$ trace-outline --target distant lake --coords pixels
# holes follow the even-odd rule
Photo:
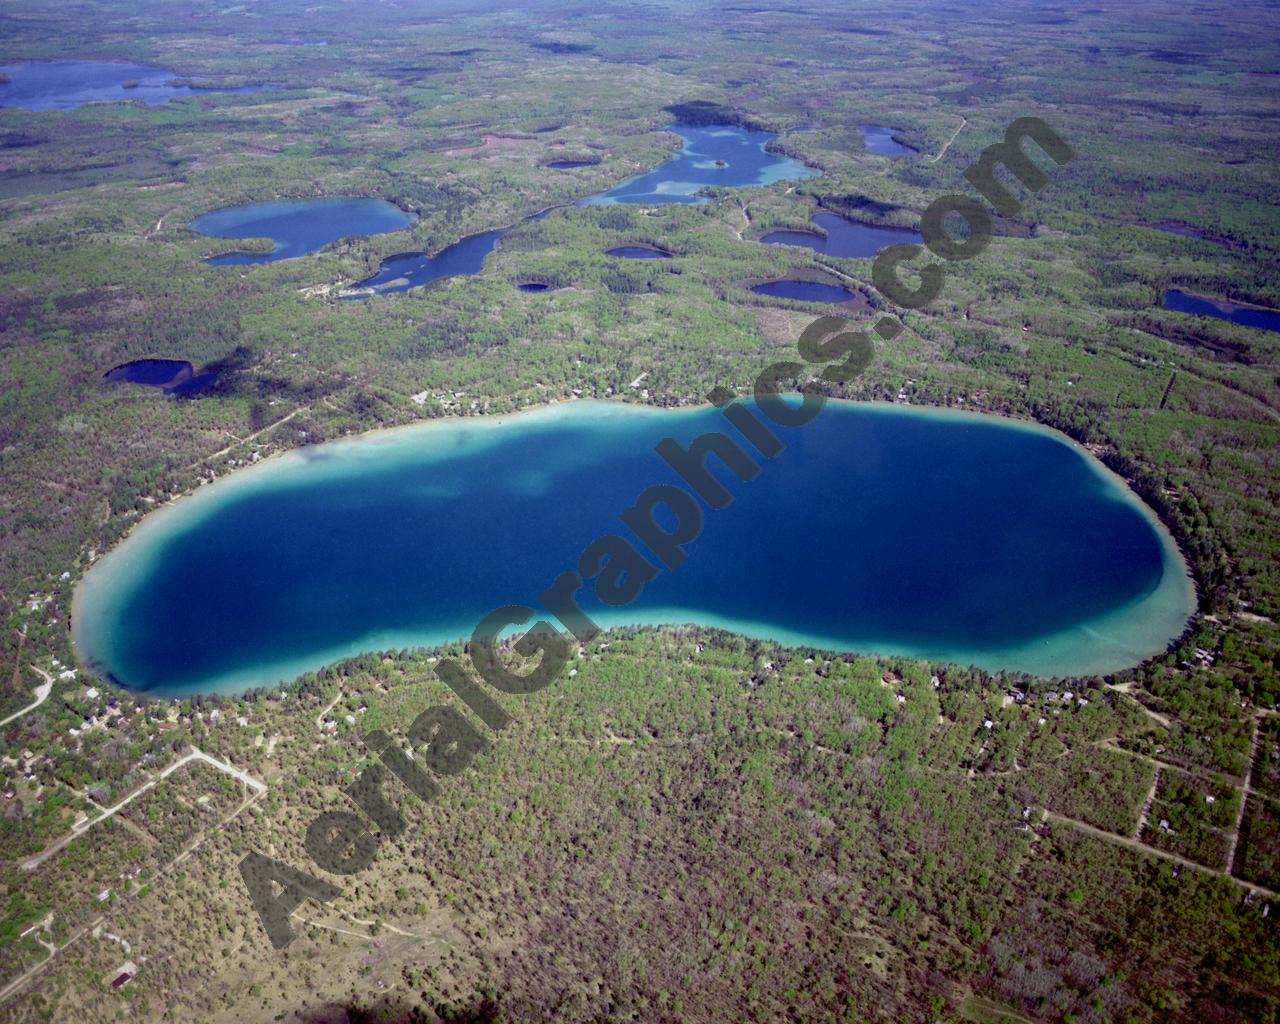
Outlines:
[[[573,569],[585,544],[607,533],[629,533],[616,517],[649,485],[682,482],[652,448],[667,435],[686,445],[705,430],[732,431],[715,408],[663,410],[618,403],[572,402],[518,415],[441,421],[303,448],[230,475],[147,517],[129,538],[97,562],[76,591],[73,620],[78,655],[88,667],[135,690],[165,695],[273,684],[359,652],[436,644],[468,637],[482,616],[500,604],[531,604],[559,573]],[[1104,672],[1135,664],[1178,634],[1196,602],[1182,560],[1148,508],[1082,449],[1047,429],[976,415],[832,401],[808,427],[774,430],[787,447],[749,484],[723,474],[735,501],[723,511],[710,511],[684,565],[653,580],[632,606],[606,610],[585,590],[582,607],[603,625],[693,622],[793,644],[913,656],[1056,675]]]
[[[121,62],[61,60],[24,62],[0,66],[0,71],[11,78],[8,83],[0,83],[0,106],[11,106],[33,111],[70,110],[95,101],[123,101],[140,100],[149,106],[162,105],[176,96],[222,92],[250,93],[275,88],[267,85],[251,85],[232,88],[187,86],[168,84],[181,77],[176,72],[162,68]],[[136,83],[127,88],[124,83]]]
[[[750,130],[728,125],[697,126],[677,124],[666,129],[681,136],[685,143],[678,153],[651,171],[632,178],[607,191],[582,201],[583,205],[622,203],[652,205],[671,203],[698,203],[706,201],[694,193],[711,186],[726,187],[766,185],[779,181],[804,179],[816,176],[818,172],[793,159],[765,152],[766,145],[777,138],[777,134]]]
[[[1164,291],[1163,307],[1172,311],[1227,320],[1238,324],[1280,333],[1280,311],[1238,305],[1222,299],[1212,299],[1193,295],[1174,289]]]
[[[606,251],[606,255],[617,258],[638,259],[667,259],[672,257],[671,253],[654,247],[639,245],[625,245],[612,248]]]
[[[864,145],[867,151],[881,155],[896,157],[906,156],[918,152],[914,148],[898,141],[895,136],[901,130],[881,125],[861,125]]]
[[[327,197],[266,202],[215,211],[196,218],[190,226],[193,231],[212,237],[241,239],[269,237],[275,245],[270,253],[230,253],[210,258],[207,262],[215,266],[259,264],[297,257],[316,251],[341,238],[385,233],[400,230],[415,222],[414,216],[383,200],[355,197]]]
[[[544,166],[551,169],[574,169],[589,166],[595,166],[600,162],[597,160],[573,159],[567,159],[548,162]]]
[[[580,201],[579,205],[630,203],[698,203],[704,201],[690,193],[708,185],[759,185],[795,178],[808,178],[817,173],[796,161],[764,153],[764,146],[778,136],[724,125],[704,127],[676,124],[668,129],[686,140],[681,152],[651,172],[629,180],[611,190]],[[373,294],[388,294],[403,291],[448,277],[480,272],[486,256],[497,249],[502,238],[518,224],[467,236],[433,255],[421,252],[402,253],[385,259],[376,274],[353,285],[352,289],[372,289]],[[525,220],[538,220],[550,213],[553,206]],[[345,299],[369,298],[369,294],[346,294]],[[717,159],[727,162],[724,168],[714,166]]]
[[[750,290],[754,293],[780,298],[794,299],[813,302],[842,303],[854,298],[854,294],[851,290],[839,285],[817,281],[790,279],[785,279],[754,285]]]
[[[789,229],[772,231],[760,237],[763,244],[801,246],[831,256],[846,258],[872,257],[888,245],[906,243],[921,243],[922,237],[917,231],[910,229],[869,225],[853,221],[828,212],[816,212],[810,220],[825,231],[825,237],[816,233]]]

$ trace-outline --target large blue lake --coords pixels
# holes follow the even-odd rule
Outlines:
[[[651,171],[627,180],[607,191],[582,201],[588,205],[619,203],[648,205],[705,202],[695,194],[704,188],[768,185],[778,181],[802,179],[816,176],[818,172],[793,159],[765,151],[767,144],[777,138],[776,134],[749,130],[727,125],[696,126],[677,124],[667,129],[681,136],[684,143],[680,151]]]
[[[212,237],[237,239],[268,238],[274,243],[270,253],[233,252],[210,258],[207,262],[215,266],[256,264],[297,257],[316,251],[341,238],[384,233],[400,230],[412,224],[417,218],[386,201],[359,197],[325,197],[293,200],[272,201],[219,210],[198,217],[189,225],[193,231]]]
[[[482,616],[500,604],[532,603],[559,573],[573,569],[585,544],[607,533],[629,534],[617,517],[648,485],[682,482],[652,448],[667,435],[685,443],[707,430],[732,431],[715,408],[664,410],[615,403],[575,402],[510,417],[442,421],[301,449],[235,474],[149,516],[128,539],[96,564],[76,591],[73,631],[83,662],[129,688],[163,695],[273,684],[358,652],[432,644],[468,637]],[[1194,593],[1177,550],[1146,507],[1080,448],[1045,429],[988,417],[833,401],[808,427],[776,431],[787,447],[751,483],[724,476],[736,499],[725,511],[710,511],[685,564],[651,582],[634,605],[608,611],[586,598],[582,606],[603,624],[693,622],[795,644],[912,655],[1055,675],[1114,670],[1161,650],[1194,609]]]
[[[0,106],[11,106],[33,111],[69,110],[91,102],[140,100],[150,106],[163,104],[178,96],[224,92],[255,92],[273,87],[262,85],[251,85],[235,88],[205,87],[169,84],[179,77],[174,71],[158,67],[116,62],[60,60],[24,62],[0,66],[0,71],[11,79],[6,83],[0,83]]]

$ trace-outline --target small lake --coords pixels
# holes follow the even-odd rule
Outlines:
[[[1196,296],[1174,289],[1164,291],[1163,308],[1177,312],[1226,320],[1242,325],[1280,333],[1280,311],[1240,305],[1225,300]]]
[[[880,155],[895,157],[907,156],[918,152],[915,148],[899,142],[896,136],[900,129],[879,125],[861,125],[861,129],[864,145],[867,151]]]
[[[678,153],[651,171],[632,178],[607,191],[583,200],[581,205],[613,204],[617,203],[652,205],[675,203],[695,204],[706,201],[694,194],[705,187],[731,187],[768,185],[778,181],[803,179],[816,176],[818,172],[791,158],[766,152],[765,147],[778,137],[774,133],[754,131],[727,125],[696,126],[677,124],[666,129],[679,135],[685,143]]]
[[[539,293],[549,290],[551,286],[545,283],[539,282],[524,282],[517,285],[519,291],[529,293]]]
[[[102,378],[109,383],[129,382],[160,388],[168,395],[188,395],[205,389],[216,383],[217,375],[211,372],[195,374],[193,365],[185,360],[146,358],[128,362],[115,367],[105,373]]]
[[[606,256],[629,259],[670,259],[673,254],[664,250],[642,245],[623,245],[606,250]]]
[[[551,169],[573,169],[590,166],[596,166],[600,161],[596,160],[576,159],[567,159],[548,162],[544,166]]]
[[[501,604],[532,603],[557,575],[576,566],[584,545],[607,533],[628,534],[617,518],[648,485],[683,483],[652,448],[668,435],[684,445],[707,430],[734,432],[714,407],[670,410],[582,400],[511,416],[446,420],[303,448],[238,471],[146,517],[130,537],[97,562],[76,591],[72,622],[79,657],[97,672],[135,690],[164,695],[268,685],[364,651],[431,645],[468,637],[482,616]],[[1084,450],[1046,429],[991,417],[832,400],[809,426],[774,430],[787,447],[748,484],[723,475],[736,500],[723,511],[710,511],[684,565],[653,580],[630,607],[604,608],[587,589],[581,604],[602,625],[693,622],[792,644],[923,657],[1054,675],[1112,671],[1164,649],[1196,605],[1178,550],[1144,505]]]
[[[357,197],[326,197],[292,200],[272,201],[214,211],[192,220],[191,230],[210,237],[239,239],[268,238],[274,243],[270,253],[233,252],[209,258],[206,262],[214,266],[259,264],[297,257],[316,251],[342,238],[385,233],[404,229],[416,221],[414,216],[383,200]]]
[[[161,105],[178,96],[225,92],[248,93],[276,88],[268,85],[251,85],[233,88],[207,87],[169,84],[181,77],[176,72],[162,68],[121,62],[60,60],[23,62],[0,66],[0,71],[9,77],[9,82],[0,84],[0,106],[10,106],[38,112],[74,109],[91,102],[140,100],[149,106]]]
[[[768,232],[759,239],[763,244],[800,246],[831,256],[845,258],[860,258],[873,257],[887,245],[922,242],[922,235],[912,229],[876,226],[856,222],[828,212],[818,212],[811,217],[811,221],[825,232],[825,236],[812,232],[785,229]]]
[[[791,279],[786,279],[757,284],[749,289],[754,293],[780,298],[827,303],[842,303],[855,298],[855,293],[840,285],[818,281]]]

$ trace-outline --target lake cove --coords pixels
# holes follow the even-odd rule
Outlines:
[[[766,152],[766,146],[778,137],[775,133],[752,131],[729,125],[699,126],[676,124],[666,130],[679,134],[684,143],[680,151],[650,172],[632,178],[607,191],[583,200],[580,205],[698,203],[706,201],[695,194],[703,188],[769,185],[777,181],[805,179],[816,176],[818,172],[791,158]]]
[[[867,151],[880,155],[895,157],[908,156],[918,151],[914,148],[898,141],[896,134],[899,129],[878,125],[861,125],[861,129],[864,145]]]
[[[467,418],[399,428],[294,451],[230,475],[146,517],[130,537],[97,562],[76,590],[73,623],[79,658],[101,674],[134,690],[166,695],[271,685],[360,652],[430,645],[464,639],[495,606],[537,601],[560,573],[574,568],[585,545],[608,533],[631,536],[618,517],[649,485],[685,483],[652,449],[665,436],[687,445],[704,431],[733,431],[714,407],[674,410],[584,400],[496,418]],[[1148,508],[1082,449],[1048,429],[991,417],[832,400],[815,420],[801,429],[773,428],[787,447],[747,483],[712,462],[736,500],[724,510],[711,511],[683,566],[658,574],[631,606],[603,609],[590,584],[579,594],[583,609],[604,626],[632,623],[698,623],[794,645],[923,657],[1054,675],[1114,671],[1162,650],[1195,608],[1194,592],[1176,547]]]
[[[1175,289],[1164,291],[1162,307],[1177,312],[1226,320],[1242,325],[1280,333],[1280,311],[1251,306],[1241,305],[1222,299],[1197,296]]]
[[[265,85],[251,85],[233,88],[172,84],[181,77],[176,72],[162,68],[122,62],[62,60],[23,62],[0,66],[0,71],[10,80],[0,85],[0,106],[10,106],[38,112],[74,109],[90,102],[139,100],[150,106],[161,105],[178,96],[225,92],[248,93],[273,88]]]
[[[646,174],[633,178],[610,190],[582,200],[578,205],[619,204],[699,203],[705,201],[692,194],[707,185],[734,186],[763,185],[777,181],[816,176],[817,172],[792,159],[765,153],[765,146],[778,136],[771,133],[750,131],[729,125],[697,126],[676,124],[667,129],[685,140],[681,152]],[[386,258],[375,275],[354,284],[343,299],[358,299],[408,290],[443,278],[480,272],[487,255],[498,248],[502,238],[518,225],[509,226],[467,236],[432,255],[421,252],[402,253]],[[525,220],[539,220],[558,207],[551,207]]]
[[[383,200],[357,197],[325,197],[265,202],[215,211],[196,218],[190,225],[192,231],[211,237],[240,239],[267,238],[274,244],[270,253],[233,252],[209,258],[206,262],[216,266],[257,264],[298,257],[318,250],[342,238],[398,231],[414,223],[416,217]]]
[[[831,256],[845,258],[875,257],[887,245],[907,243],[920,244],[923,240],[919,232],[911,229],[870,225],[850,220],[829,212],[820,211],[811,216],[811,222],[821,229],[822,233],[786,229],[768,232],[759,239],[763,244],[800,246]]]

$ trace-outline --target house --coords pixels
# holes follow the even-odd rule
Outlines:
[[[135,977],[138,972],[138,967],[133,961],[129,960],[123,963],[117,968],[114,978],[110,983],[112,988],[121,988],[126,985]]]

